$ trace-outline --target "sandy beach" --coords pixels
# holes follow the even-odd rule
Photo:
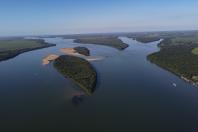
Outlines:
[[[49,55],[43,59],[42,64],[45,65],[49,64],[50,62],[58,58],[59,56],[60,55],[51,54]]]
[[[77,51],[73,48],[61,48],[60,51],[65,54],[72,55],[76,55],[74,56],[79,55],[81,54],[77,53]]]
[[[73,48],[64,48],[60,49],[61,52],[67,55],[69,55],[79,57],[85,59],[90,62],[95,61],[99,61],[105,59],[102,57],[97,57],[91,56],[87,56],[77,53],[77,51]],[[44,65],[48,65],[51,61],[53,61],[59,57],[60,56],[55,54],[51,54],[47,56],[42,60],[42,64]]]
[[[103,57],[97,57],[91,56],[87,56],[77,53],[77,51],[73,48],[64,48],[60,49],[61,52],[67,55],[69,55],[76,56],[81,58],[86,59],[86,60],[91,62],[92,61],[98,61],[103,59]]]

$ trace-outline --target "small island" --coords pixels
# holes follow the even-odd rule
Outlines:
[[[196,36],[190,36],[182,37],[184,36],[180,37],[165,38],[159,45],[160,49],[162,50],[158,51],[160,52],[154,53],[148,56],[148,60],[152,61],[151,62],[156,64],[163,68],[168,70],[179,76],[183,79],[189,82],[191,82],[195,85],[197,85],[198,83],[198,48],[197,50],[198,44],[198,37]]]
[[[60,51],[66,54],[71,55],[77,56],[80,55],[86,56],[90,56],[90,52],[88,48],[84,47],[77,47],[73,48],[61,48]]]
[[[90,52],[88,48],[84,47],[75,47],[74,50],[78,53],[86,56],[90,56]]]
[[[88,95],[92,95],[93,92],[96,85],[97,79],[97,74],[95,70],[91,64],[86,60],[78,57],[66,55],[63,55],[54,60],[54,67],[62,74],[66,77],[67,77],[72,80],[82,88]]]
[[[75,43],[90,44],[94,44],[108,46],[115,48],[119,50],[123,50],[127,48],[129,45],[124,43],[119,39],[117,37],[101,36],[93,36],[91,37],[86,37],[78,38],[74,40]]]
[[[53,62],[54,67],[63,75],[66,77],[67,77],[76,83],[79,87],[83,89],[87,95],[92,95],[93,92],[96,85],[97,79],[97,73],[94,68],[89,62],[92,61],[102,59],[100,58],[95,58],[91,56],[89,56],[90,54],[90,50],[85,47],[77,47],[73,48],[63,48],[59,50],[65,54],[66,55],[61,55],[51,54],[47,56],[42,60],[43,64],[43,65],[47,65],[51,62]]]
[[[0,61],[7,60],[13,58],[22,53],[38,49],[46,48],[48,47],[55,46],[55,44],[49,44],[47,43],[43,40],[38,39],[38,40],[18,38],[16,39],[10,39],[4,40],[0,40]]]
[[[142,43],[148,43],[158,41],[162,38],[158,37],[148,36],[139,36],[141,37],[136,37],[135,40]]]

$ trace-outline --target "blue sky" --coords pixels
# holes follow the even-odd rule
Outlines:
[[[0,0],[0,36],[15,35],[29,35],[52,34],[71,34],[76,33],[119,32],[153,31],[164,30],[193,30],[198,29],[198,0]]]

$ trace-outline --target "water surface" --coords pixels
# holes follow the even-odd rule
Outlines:
[[[73,43],[73,40],[68,40],[60,38],[45,38],[46,42],[57,44],[57,46],[33,51],[25,53],[7,61],[0,62],[0,98],[1,96],[0,105],[0,121],[2,129],[15,131],[19,129],[22,131],[86,131],[114,131],[133,130],[137,131],[146,130],[159,130],[164,131],[168,130],[187,131],[194,131],[198,130],[197,124],[198,122],[198,89],[190,84],[185,82],[172,74],[147,61],[146,56],[151,53],[155,52],[160,49],[156,45],[160,42],[155,42],[148,44],[143,44],[128,38],[120,37],[125,43],[130,45],[125,51],[119,51],[114,48],[96,45],[86,45]],[[62,54],[58,49],[63,48],[75,47],[78,46],[84,46],[90,49],[92,56],[104,56],[105,60],[92,62],[98,73],[98,83],[95,91],[92,96],[88,96],[84,95],[79,98],[74,98],[75,96],[84,93],[81,89],[69,80],[65,78],[55,70],[52,64],[45,66],[42,65],[42,59],[50,54]],[[172,86],[173,82],[177,84],[177,87]]]

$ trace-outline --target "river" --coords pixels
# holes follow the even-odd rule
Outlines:
[[[121,131],[132,130],[136,131],[153,130],[167,131],[171,130],[184,131],[198,130],[198,88],[186,82],[169,72],[149,62],[146,58],[148,54],[155,52],[159,50],[157,46],[158,42],[153,42],[149,44],[144,44],[125,37],[119,37],[122,41],[130,45],[126,50],[120,51],[110,47],[95,45],[86,45],[73,43],[72,39],[52,38],[43,38],[47,42],[57,44],[57,46],[28,52],[6,61],[0,62],[0,107],[0,121],[2,129],[16,131],[16,130],[25,131],[89,131]],[[58,49],[63,48],[75,47],[82,46],[89,48],[92,56],[104,57],[104,59],[99,61],[91,62],[97,70],[98,76],[98,82],[95,90],[92,96],[83,95],[76,99],[76,95],[82,95],[83,91],[73,83],[59,74],[52,64],[45,66],[42,65],[42,59],[50,54],[62,54]],[[173,86],[174,82],[178,87]]]

